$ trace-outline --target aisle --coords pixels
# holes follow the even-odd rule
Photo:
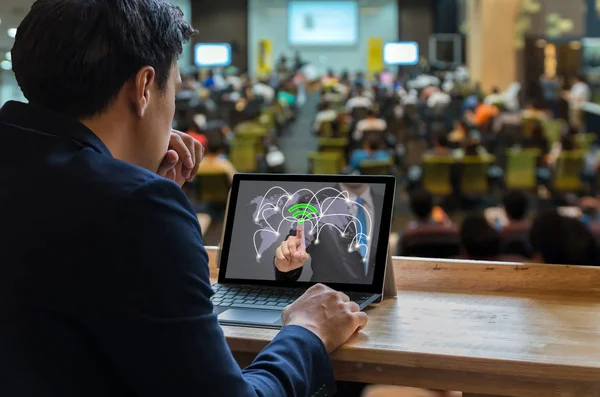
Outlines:
[[[280,139],[281,150],[284,154],[286,159],[286,169],[288,173],[306,173],[308,168],[307,157],[307,153],[317,149],[316,143],[316,139],[311,130],[317,111],[317,107],[319,100],[319,93],[309,95],[305,104],[300,110],[296,122],[289,126],[288,130]]]

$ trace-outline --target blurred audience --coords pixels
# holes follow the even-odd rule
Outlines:
[[[415,219],[409,224],[409,229],[417,229],[422,226],[429,226],[433,225],[446,226],[451,226],[451,222],[446,214],[440,206],[434,206],[433,197],[427,190],[421,189],[413,192],[410,196],[410,207]]]
[[[352,171],[359,171],[362,162],[367,160],[384,161],[390,160],[391,158],[390,154],[384,150],[383,150],[379,141],[371,139],[372,140],[366,140],[364,141],[361,149],[355,150],[351,157],[349,165]]]
[[[198,174],[203,174],[226,173],[231,183],[237,170],[225,155],[222,144],[209,141],[206,146],[204,158],[198,170]]]
[[[364,119],[359,121],[356,125],[355,131],[353,135],[354,140],[359,141],[363,140],[363,136],[366,131],[374,131],[385,132],[387,129],[387,125],[386,121],[382,119],[377,117],[375,112],[373,109],[369,109],[367,113],[367,117]]]

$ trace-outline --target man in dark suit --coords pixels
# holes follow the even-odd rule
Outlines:
[[[18,29],[12,54],[15,76],[29,104],[9,102],[0,111],[0,136],[6,151],[0,159],[0,217],[3,230],[0,242],[0,396],[118,397],[123,396],[322,396],[334,394],[333,376],[327,353],[337,348],[366,323],[366,315],[344,295],[318,284],[283,312],[283,330],[249,367],[241,370],[233,358],[213,312],[207,257],[196,216],[179,185],[193,177],[202,153],[192,138],[171,131],[177,88],[182,84],[176,60],[193,29],[184,21],[181,11],[166,0],[38,0]]]
[[[383,204],[383,196],[372,191],[368,184],[346,184],[336,186],[334,192],[341,191],[348,194],[349,199],[342,210],[342,215],[336,215],[340,220],[325,219],[328,221],[349,227],[343,236],[336,227],[326,225],[321,228],[318,237],[312,235],[305,251],[301,248],[302,244],[302,239],[306,239],[306,232],[291,231],[288,237],[277,250],[274,257],[276,279],[297,281],[301,276],[305,264],[310,257],[313,274],[310,281],[329,283],[369,284],[373,281],[380,221],[380,216]],[[367,228],[372,227],[372,232],[359,233],[361,228]],[[329,197],[322,195],[318,198],[322,202]]]

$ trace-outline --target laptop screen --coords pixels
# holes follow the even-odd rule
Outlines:
[[[374,282],[377,266],[386,259],[391,213],[390,196],[393,203],[393,194],[389,178],[375,178],[378,182],[366,182],[370,178],[360,177],[343,177],[344,181],[320,180],[328,177],[314,177],[306,176],[307,180],[290,181],[279,175],[282,180],[241,179],[234,182],[228,216],[229,230],[225,232],[224,256],[221,263],[226,263],[224,274],[226,280],[247,280],[292,283],[321,283],[341,285],[370,285]],[[300,259],[296,259],[291,251],[299,251]],[[276,260],[277,250],[281,246],[280,257]]]

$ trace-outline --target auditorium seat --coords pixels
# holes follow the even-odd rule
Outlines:
[[[456,258],[460,253],[460,243],[459,230],[455,227],[449,227],[438,225],[426,225],[413,229],[409,230],[402,236],[399,251],[399,255],[403,256],[418,257],[441,258]]]

